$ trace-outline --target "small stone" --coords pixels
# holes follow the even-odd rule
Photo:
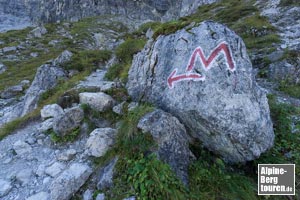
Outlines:
[[[49,194],[46,192],[41,192],[39,193],[38,193],[27,198],[26,200],[49,200]]]
[[[126,102],[123,102],[113,107],[113,112],[118,113],[116,114],[122,115],[123,113],[123,107]]]
[[[16,175],[16,179],[20,182],[21,182],[22,185],[25,185],[29,183],[32,175],[32,170],[30,169],[26,169],[19,171]]]
[[[26,142],[31,145],[32,145],[37,142],[36,138],[32,137],[30,137],[26,139]]]
[[[59,163],[60,162],[55,162],[55,163],[50,166],[51,167],[46,168],[45,173],[48,175],[52,177],[56,177],[65,167],[65,164]]]
[[[103,193],[99,194],[98,194],[96,198],[96,200],[105,200],[105,194]]]
[[[53,128],[54,119],[52,118],[50,118],[41,123],[39,128],[37,129],[41,132],[45,132]]]
[[[44,185],[49,183],[51,181],[51,177],[46,177],[43,181],[43,183]]]
[[[133,196],[128,198],[122,199],[125,200],[133,200],[137,199]]]
[[[103,168],[101,170],[99,174],[99,179],[97,181],[97,189],[102,190],[108,188],[109,188],[113,185],[113,181],[114,169],[116,164],[118,160],[118,158],[114,158],[109,164]]]
[[[54,117],[56,117],[64,114],[64,112],[62,108],[57,104],[50,104],[52,105],[47,105],[42,108],[41,112],[41,116],[43,120],[47,118]]]
[[[115,129],[107,128],[98,128],[93,131],[87,141],[86,146],[86,151],[88,155],[96,157],[100,157],[104,155],[108,150],[110,148],[111,148],[114,143],[114,140],[117,132]]]
[[[34,58],[38,57],[39,54],[37,52],[33,52],[29,54],[31,55],[30,56]]]
[[[36,175],[41,176],[43,176],[45,174],[45,170],[46,166],[45,165],[42,165],[38,166],[38,167],[36,171]]]
[[[59,161],[69,161],[76,155],[77,151],[74,149],[70,149],[58,155],[57,158]]]
[[[92,191],[88,189],[88,190],[85,191],[83,195],[83,200],[93,200],[93,192]]]
[[[7,67],[2,63],[0,63],[0,74],[4,73],[7,69]]]
[[[131,102],[128,106],[128,111],[131,111],[135,109],[139,104],[136,102]]]
[[[2,197],[8,194],[12,188],[11,182],[5,181],[7,180],[0,179],[0,197]]]
[[[16,155],[21,155],[28,154],[32,151],[32,147],[27,143],[23,141],[20,140],[18,141],[13,144],[13,147],[14,151],[18,154]]]

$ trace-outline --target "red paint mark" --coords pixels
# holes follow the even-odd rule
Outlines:
[[[211,64],[214,62],[217,57],[223,53],[225,57],[227,66],[230,71],[234,71],[236,67],[229,48],[227,43],[226,42],[222,42],[211,52],[208,58],[206,58],[201,47],[197,47],[194,51],[189,61],[185,74],[177,75],[177,69],[174,70],[170,75],[167,80],[169,88],[173,88],[174,87],[174,83],[179,82],[185,80],[191,80],[196,81],[205,80],[205,76],[203,76],[197,73],[191,73],[191,72],[194,68],[195,63],[197,56],[200,58],[200,61],[205,70],[209,70],[211,68]]]
[[[187,80],[200,81],[205,79],[206,78],[201,75],[197,73],[188,73],[179,75],[175,75],[177,74],[177,69],[174,69],[174,70],[170,75],[168,78],[168,84],[169,88],[173,88],[174,87],[174,83],[184,80]]]

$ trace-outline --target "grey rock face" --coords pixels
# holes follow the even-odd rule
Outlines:
[[[43,26],[39,27],[38,27],[34,29],[31,31],[30,32],[28,36],[30,38],[41,38],[45,33],[46,35],[47,31],[45,27]]]
[[[88,190],[85,191],[83,195],[83,200],[93,200],[93,192],[92,191],[88,189]]]
[[[42,119],[51,118],[58,116],[63,115],[64,111],[63,110],[59,105],[55,104],[50,104],[52,105],[47,105],[43,107],[41,111],[41,115]]]
[[[103,193],[99,194],[98,194],[96,198],[96,200],[105,200],[105,194]]]
[[[27,143],[23,141],[19,140],[13,144],[13,147],[14,151],[18,154],[16,155],[21,155],[26,154],[31,152],[32,150],[31,146]]]
[[[51,193],[50,194],[51,200],[68,200],[86,181],[91,174],[92,173],[92,169],[87,165],[86,164],[74,163],[51,183],[50,189]]]
[[[73,55],[73,53],[67,50],[66,50],[62,52],[61,55],[56,58],[52,63],[54,66],[60,66],[65,63],[71,60],[71,58]]]
[[[82,109],[79,107],[73,107],[75,108],[66,109],[64,114],[56,117],[55,119],[54,117],[53,130],[60,136],[64,136],[74,130],[79,127],[84,117],[84,113]]]
[[[39,192],[41,193],[36,193],[38,194],[33,195],[26,199],[27,200],[49,200],[49,194],[46,192]]]
[[[17,86],[13,86],[9,87],[2,92],[0,96],[1,98],[6,99],[12,98],[22,93],[23,91],[23,87],[20,85],[15,85]]]
[[[24,107],[22,112],[22,116],[26,114],[36,108],[40,95],[46,91],[47,90],[54,87],[57,83],[58,80],[66,77],[66,75],[63,69],[47,64],[45,64],[38,68],[37,72],[33,81],[31,85],[26,93],[24,100]]]
[[[76,0],[49,1],[45,0],[40,1],[32,0],[0,0],[0,12],[17,16],[29,16],[32,21],[55,22],[64,20],[67,21],[77,21],[83,17],[99,15],[108,15],[106,14],[119,15],[130,19],[147,20],[169,20],[192,13],[196,10],[198,6],[217,1],[215,0],[198,0],[194,1],[188,0],[178,0],[174,1],[170,0],[144,0],[138,1],[100,0],[96,1],[84,0],[74,1]]]
[[[273,145],[274,136],[267,98],[265,92],[257,85],[253,76],[253,70],[242,39],[225,26],[210,21],[206,21],[188,31],[183,29],[171,35],[159,37],[153,44],[149,43],[142,52],[135,56],[132,66],[129,72],[129,80],[127,86],[130,95],[136,100],[141,100],[150,102],[178,117],[191,131],[193,137],[199,138],[207,148],[222,156],[226,160],[230,162],[242,162],[254,159]]]
[[[97,185],[97,189],[102,190],[106,188],[108,188],[112,186],[113,184],[113,179],[114,169],[116,164],[118,160],[118,158],[114,158],[108,165],[101,169],[100,173],[99,174],[99,179]]]
[[[7,67],[2,63],[0,63],[0,74],[4,73],[6,71]]]
[[[106,94],[101,92],[95,93],[84,92],[79,94],[80,102],[82,104],[88,104],[92,108],[100,112],[105,111],[111,108],[112,108],[115,103],[114,99],[110,96]]]
[[[159,158],[170,165],[172,169],[181,180],[186,184],[188,183],[188,168],[191,161],[194,157],[192,153],[189,149],[188,136],[184,127],[177,118],[173,117],[172,115],[161,110],[158,109],[146,115],[139,121],[138,126],[144,133],[150,133],[158,145],[158,150],[157,150]]]
[[[2,197],[8,194],[9,192],[12,188],[12,186],[10,182],[2,179],[0,179],[0,197]]]
[[[87,141],[86,146],[86,153],[91,156],[99,157],[103,156],[114,143],[114,140],[117,132],[115,129],[109,128],[98,128],[93,131]]]

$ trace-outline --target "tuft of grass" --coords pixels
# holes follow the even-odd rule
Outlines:
[[[300,98],[300,84],[296,84],[288,80],[282,80],[279,85],[279,88],[278,89],[283,92],[287,94],[292,97],[296,98]]]
[[[55,143],[61,143],[74,142],[78,137],[80,133],[80,128],[78,128],[74,130],[66,135],[62,137],[63,136],[58,136],[53,130],[49,130],[48,133],[50,136],[51,140]]]
[[[121,81],[125,83],[127,82],[128,72],[130,68],[132,60],[134,54],[138,53],[144,46],[147,40],[143,39],[134,39],[130,38],[116,48],[116,56],[119,61],[120,62],[110,67],[105,76],[108,80],[113,80],[119,77]]]
[[[86,69],[95,69],[99,67],[99,65],[103,64],[111,58],[111,52],[107,50],[86,50],[82,51],[73,51],[74,54],[69,62],[65,63],[63,67],[68,70],[73,69],[80,71],[82,71]]]
[[[300,6],[300,2],[297,0],[281,0],[279,6]]]

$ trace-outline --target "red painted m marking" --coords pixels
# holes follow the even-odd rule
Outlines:
[[[223,53],[225,57],[227,66],[230,71],[234,71],[236,69],[234,59],[233,61],[232,55],[227,43],[223,42],[222,42],[211,52],[208,58],[206,58],[201,47],[196,48],[193,53],[190,59],[186,69],[186,73],[185,74],[177,75],[177,69],[173,70],[168,78],[167,82],[170,89],[174,88],[174,83],[186,80],[199,81],[204,81],[205,77],[200,74],[196,73],[192,73],[193,68],[194,69],[197,56],[200,58],[200,63],[201,61],[202,65],[206,71],[210,69],[213,62],[217,57]]]

